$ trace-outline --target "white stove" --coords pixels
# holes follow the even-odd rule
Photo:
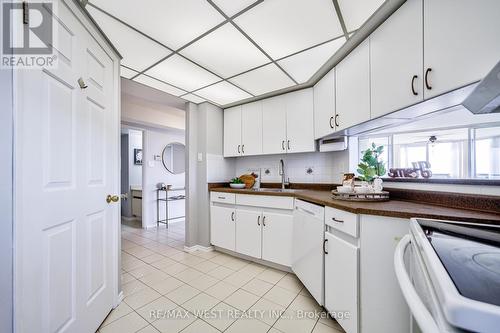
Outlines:
[[[396,249],[395,258],[395,268],[402,292],[411,310],[415,323],[414,332],[483,332],[487,333],[500,331],[500,226],[420,219],[412,219],[410,225],[410,235],[405,236]]]

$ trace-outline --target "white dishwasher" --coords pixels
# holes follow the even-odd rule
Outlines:
[[[292,268],[293,271],[315,299],[320,305],[324,305],[324,254],[323,250],[324,236],[324,207],[301,200],[296,199],[295,203],[293,227]]]

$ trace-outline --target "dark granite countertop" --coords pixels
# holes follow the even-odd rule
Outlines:
[[[210,187],[210,191],[235,193],[240,194],[265,195],[278,196],[290,196],[313,203],[347,211],[357,214],[384,216],[400,218],[409,218],[416,217],[433,219],[463,221],[470,222],[496,224],[500,225],[500,211],[496,212],[490,212],[467,209],[463,209],[430,204],[430,203],[401,200],[396,199],[383,202],[352,202],[333,199],[330,191],[318,190],[298,189],[291,191],[284,192],[270,191],[257,191],[249,189],[233,189],[226,187]]]

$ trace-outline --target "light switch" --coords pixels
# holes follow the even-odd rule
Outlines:
[[[197,158],[198,161],[201,162],[203,161],[203,153],[198,153]]]

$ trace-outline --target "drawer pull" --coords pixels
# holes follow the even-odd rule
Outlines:
[[[227,198],[225,197],[218,196],[218,199],[222,199],[224,200]]]
[[[344,223],[344,221],[343,220],[339,220],[333,217],[332,220],[335,222],[340,223]]]

